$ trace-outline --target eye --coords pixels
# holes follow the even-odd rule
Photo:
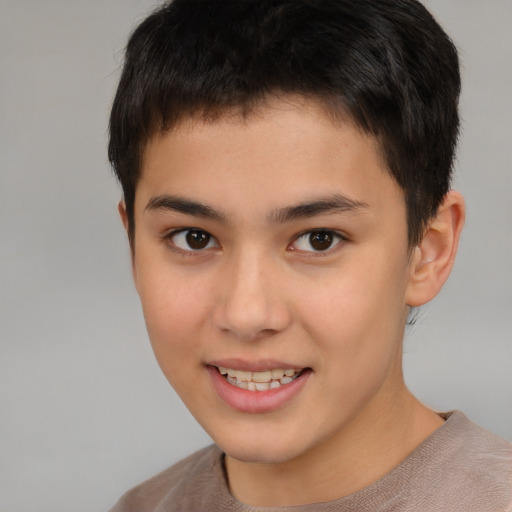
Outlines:
[[[315,231],[310,231],[299,236],[293,243],[291,247],[292,249],[306,252],[325,252],[339,245],[345,238],[336,232],[325,230],[317,230]]]
[[[170,233],[166,238],[171,241],[174,246],[182,251],[193,252],[211,248],[218,247],[218,244],[214,237],[207,232],[199,229],[182,229]]]

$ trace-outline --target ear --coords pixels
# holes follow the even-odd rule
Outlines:
[[[125,230],[128,234],[128,217],[126,207],[124,200],[121,200],[118,204],[118,211]]]
[[[449,275],[454,263],[459,241],[465,218],[465,211],[464,200],[461,194],[455,191],[450,191],[445,197],[436,215],[430,222],[421,243],[415,247],[411,256],[410,269],[410,275],[406,295],[407,305],[414,307],[420,306],[431,300],[438,294]]]
[[[121,200],[118,204],[118,211],[125,230],[127,235],[129,239],[129,224],[125,201]],[[135,266],[135,259],[134,248],[131,240],[129,240],[131,253],[132,276],[134,281],[135,286],[137,289],[137,280]]]

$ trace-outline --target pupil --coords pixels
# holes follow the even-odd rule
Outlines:
[[[317,232],[311,234],[309,238],[310,244],[315,250],[320,251],[327,250],[331,246],[333,241],[333,237],[332,233],[326,232]]]
[[[205,248],[208,244],[210,240],[210,235],[202,231],[196,230],[191,230],[186,234],[186,239],[187,243],[191,249],[199,250]]]

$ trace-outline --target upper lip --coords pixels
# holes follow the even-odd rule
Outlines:
[[[299,370],[305,368],[305,366],[299,365],[293,363],[269,359],[262,359],[251,361],[235,358],[228,358],[219,360],[211,361],[206,364],[209,366],[221,367],[245,371],[249,371],[256,372],[277,369],[294,369]]]

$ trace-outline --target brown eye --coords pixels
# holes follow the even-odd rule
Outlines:
[[[186,234],[186,241],[188,245],[191,249],[196,250],[204,249],[208,244],[211,238],[209,234],[203,231],[195,230],[189,230]]]
[[[330,248],[333,242],[334,237],[332,232],[314,232],[309,235],[309,242],[312,248],[317,251],[324,251]]]
[[[292,250],[298,250],[302,252],[316,253],[321,252],[325,252],[335,248],[342,243],[345,239],[343,236],[333,231],[327,230],[317,230],[313,231],[307,232],[297,238],[291,246]]]
[[[218,247],[218,245],[214,237],[207,232],[199,229],[183,229],[170,234],[167,238],[171,241],[174,246],[183,251],[191,252]]]

